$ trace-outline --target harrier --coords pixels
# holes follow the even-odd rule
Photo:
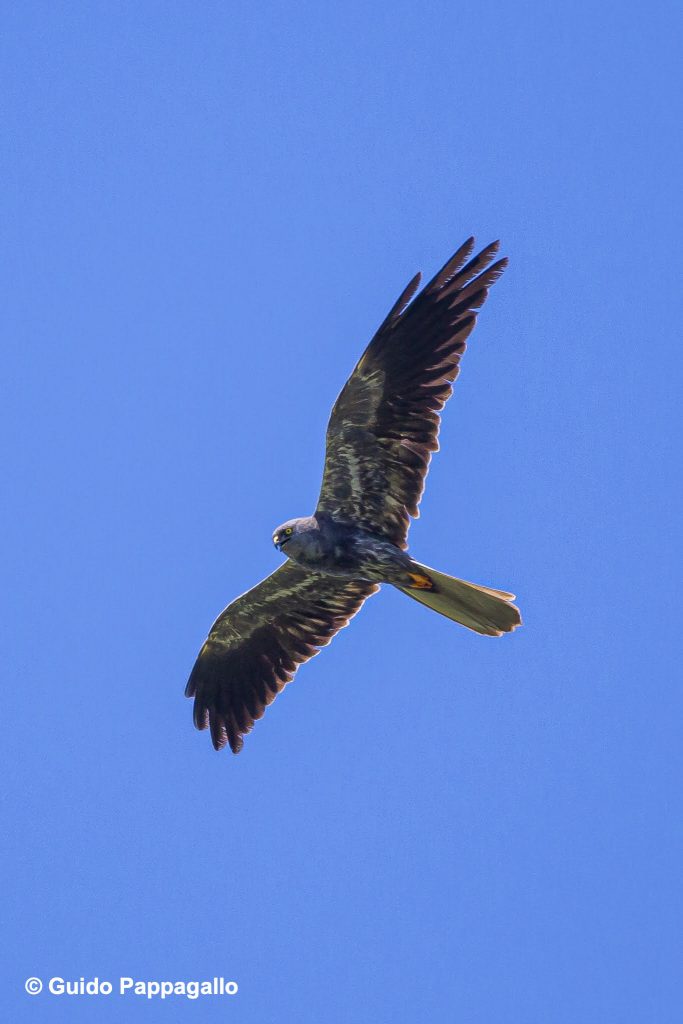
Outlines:
[[[471,237],[416,297],[422,275],[417,274],[402,293],[360,359],[334,405],[327,429],[324,474],[315,514],[290,520],[275,530],[272,543],[288,558],[274,573],[229,605],[216,620],[199,654],[186,687],[186,695],[194,698],[194,722],[199,730],[209,727],[215,749],[229,745],[235,754],[241,750],[245,734],[294,675],[299,665],[314,657],[358,611],[366,599],[385,582],[446,617],[484,635],[497,636],[514,630],[522,622],[512,594],[453,578],[415,561],[406,551],[410,519],[416,517],[431,456],[438,448],[440,414],[458,374],[460,359],[490,287],[507,266],[507,259],[494,260],[500,243],[494,242],[471,259],[475,241]]]

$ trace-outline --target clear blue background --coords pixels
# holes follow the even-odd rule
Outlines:
[[[680,631],[675,398],[680,374],[680,307],[676,307],[680,177],[674,71],[678,53],[672,5],[497,3],[352,3],[25,3],[4,6],[2,50],[5,143],[2,157],[3,481],[6,486],[3,728],[8,946],[3,963],[5,1020],[22,1021],[418,1022],[679,1022],[681,1018],[680,694],[675,676]],[[336,393],[381,318],[416,268],[432,274],[471,231],[482,244],[499,235],[512,264],[484,309],[447,414],[411,549],[430,565],[518,593],[526,627],[499,642],[472,635],[389,591],[375,597],[333,645],[304,669],[249,736],[241,757],[213,753],[207,735],[194,732],[182,688],[207,629],[220,608],[279,564],[269,538],[274,524],[313,509],[322,468],[324,427]],[[25,977],[117,977],[236,979],[236,998],[166,1003],[24,995]]]

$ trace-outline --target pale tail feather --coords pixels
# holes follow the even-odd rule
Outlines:
[[[417,575],[427,576],[433,585],[432,589],[397,587],[404,593],[448,618],[459,623],[472,630],[484,635],[499,636],[518,627],[522,622],[519,610],[512,602],[515,598],[514,594],[478,585],[454,578],[415,562],[413,568]]]

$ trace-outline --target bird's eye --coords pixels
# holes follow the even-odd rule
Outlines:
[[[285,530],[285,534],[289,536],[290,535],[291,535],[293,531],[292,528],[286,528]]]

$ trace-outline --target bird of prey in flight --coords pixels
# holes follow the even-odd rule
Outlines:
[[[401,294],[366,349],[335,402],[327,429],[324,475],[314,515],[289,520],[275,530],[272,543],[288,558],[274,573],[234,601],[219,615],[200,651],[186,687],[186,695],[194,698],[194,722],[199,730],[208,727],[216,750],[229,744],[235,754],[241,750],[245,734],[294,675],[299,665],[313,657],[358,611],[366,599],[385,582],[446,617],[484,635],[497,636],[514,630],[522,622],[512,594],[452,578],[417,562],[406,552],[410,517],[416,518],[431,455],[438,447],[440,412],[452,391],[466,343],[490,287],[507,266],[507,259],[495,259],[500,243],[492,243],[471,259],[475,241],[471,237],[416,296],[422,276],[418,273]]]

